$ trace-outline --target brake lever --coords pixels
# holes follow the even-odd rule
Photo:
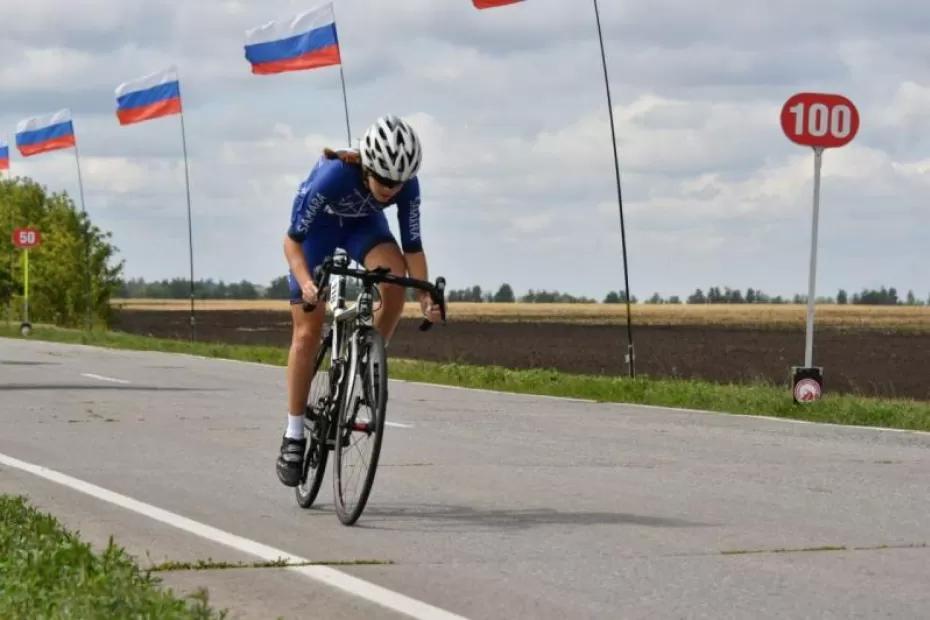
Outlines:
[[[328,284],[328,273],[326,273],[326,283],[321,282],[324,276],[324,270],[332,263],[328,260],[314,268],[312,275],[313,282],[318,285],[318,291],[317,295],[318,299],[318,303],[303,303],[303,310],[306,314],[314,311],[319,302],[320,297],[323,295]]]
[[[430,292],[433,302],[439,305],[442,323],[445,324],[446,320],[446,311],[444,295],[444,291],[446,283],[445,278],[440,277],[436,279],[435,290]],[[428,331],[432,328],[433,323],[427,319],[424,320],[419,327],[419,331],[424,332]]]

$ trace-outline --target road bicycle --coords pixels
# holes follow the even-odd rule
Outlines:
[[[351,268],[346,254],[337,253],[315,270],[314,277],[321,295],[329,287],[329,304],[332,314],[314,364],[314,372],[304,423],[308,438],[302,474],[295,491],[298,504],[305,509],[311,507],[319,491],[331,451],[334,459],[333,484],[336,513],[344,525],[353,525],[364,510],[374,481],[384,432],[388,391],[388,369],[384,341],[373,325],[374,305],[378,294],[377,283],[387,283],[426,291],[440,310],[442,321],[445,322],[444,278],[438,278],[435,283],[391,275],[388,268],[364,269]],[[355,278],[361,283],[361,290],[354,305],[346,306],[347,278]],[[426,332],[433,324],[425,319],[419,329]],[[313,311],[315,304],[304,304],[304,311]]]

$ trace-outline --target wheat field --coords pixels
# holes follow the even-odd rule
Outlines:
[[[806,305],[741,304],[699,305],[665,305],[635,304],[631,306],[633,322],[637,325],[663,325],[768,328],[804,328],[806,316]],[[581,323],[626,323],[626,306],[621,304],[536,304],[514,303],[450,303],[449,319],[508,322],[533,321]],[[818,305],[816,312],[816,325],[840,328],[885,329],[899,331],[930,332],[930,306],[917,306]],[[196,309],[206,311],[288,311],[289,305],[286,300],[204,300],[196,302]],[[118,299],[110,302],[115,309],[158,311],[187,311],[190,307],[190,300]],[[418,317],[418,304],[408,303],[403,314],[408,317]]]

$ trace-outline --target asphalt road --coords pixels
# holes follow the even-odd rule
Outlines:
[[[334,513],[328,480],[318,509],[303,511],[275,477],[274,462],[284,423],[284,384],[282,368],[181,356],[0,339],[0,493],[20,493],[98,546],[112,535],[146,566],[165,562],[221,561],[250,563],[280,557],[331,564],[286,568],[236,568],[161,572],[166,584],[184,593],[207,587],[213,604],[236,618],[307,617],[632,618],[930,617],[930,434],[794,423],[785,421],[505,394],[393,382],[382,462],[368,508],[355,528],[342,527]]]

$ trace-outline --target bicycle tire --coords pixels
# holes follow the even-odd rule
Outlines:
[[[305,432],[308,438],[301,478],[295,490],[295,497],[299,506],[306,509],[312,506],[319,492],[324,476],[329,453],[326,441],[327,422],[325,414],[327,402],[331,395],[331,389],[329,371],[319,370],[331,346],[331,340],[328,336],[321,345],[314,367],[314,377],[311,383],[308,413],[317,417],[314,422],[306,414],[304,420]]]
[[[334,496],[337,515],[344,525],[352,525],[358,520],[366,505],[374,480],[383,438],[388,394],[387,383],[387,360],[383,339],[377,331],[368,328],[356,332],[357,359],[354,377],[349,377],[350,369],[345,378],[353,380],[351,390],[346,390],[340,409],[334,459]],[[364,458],[361,446],[362,442],[370,451],[368,458]],[[356,466],[351,463],[353,456],[361,456],[361,463]],[[361,416],[363,404],[367,412]]]

